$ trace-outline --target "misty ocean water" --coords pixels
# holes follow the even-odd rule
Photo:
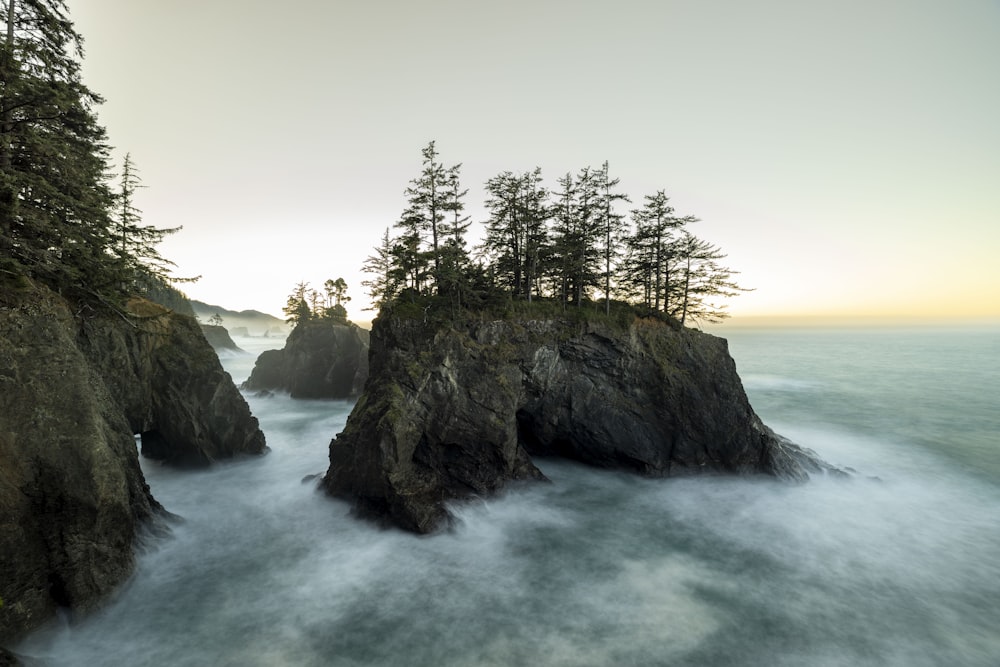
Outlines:
[[[850,479],[819,477],[801,485],[760,479],[713,478],[653,480],[556,461],[539,463],[553,483],[515,486],[501,497],[458,504],[455,530],[426,538],[380,529],[351,517],[346,504],[317,493],[313,476],[326,470],[328,441],[345,423],[351,403],[247,396],[273,450],[267,456],[189,473],[142,462],[153,494],[181,520],[140,554],[136,574],[105,609],[81,621],[55,624],[15,648],[52,666],[579,665],[997,666],[1000,655],[1000,329],[723,330],[753,405],[766,424],[834,464],[856,470]],[[254,356],[223,359],[238,383],[248,375]],[[259,338],[236,341],[256,354],[267,345]]]

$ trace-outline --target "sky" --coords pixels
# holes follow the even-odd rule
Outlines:
[[[85,39],[84,80],[107,100],[98,110],[118,162],[129,151],[144,182],[136,200],[146,224],[184,228],[160,246],[180,276],[202,276],[182,288],[190,297],[232,309],[255,309],[278,315],[296,282],[346,278],[352,319],[370,319],[360,266],[405,207],[404,189],[421,168],[421,149],[433,139],[445,165],[461,163],[469,213],[482,222],[483,182],[501,172],[541,168],[546,182],[606,160],[637,208],[645,195],[665,190],[678,214],[701,218],[690,231],[721,248],[747,292],[727,302],[732,322],[885,318],[1000,318],[1000,0],[615,0],[400,1],[288,0],[67,0],[70,16]]]

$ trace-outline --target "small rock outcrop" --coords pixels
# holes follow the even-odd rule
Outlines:
[[[244,353],[244,351],[236,345],[229,332],[226,328],[220,325],[215,325],[201,324],[200,327],[209,345],[218,352]]]
[[[164,512],[151,494],[139,465],[135,434],[142,434],[144,452],[171,463],[196,465],[239,454],[259,454],[266,450],[264,437],[244,401],[193,320],[147,301],[133,300],[124,316],[74,312],[66,301],[45,288],[29,285],[0,291],[0,573],[0,642],[10,641],[47,620],[61,607],[77,612],[90,610],[131,574],[137,537]]]
[[[368,376],[369,332],[355,325],[320,320],[301,323],[294,328],[282,349],[265,351],[259,355],[251,375],[242,385],[243,389],[261,391],[288,391],[293,398],[312,399],[338,399],[356,396],[360,393]]]
[[[765,474],[800,479],[826,467],[810,454],[770,431],[751,409],[724,339],[650,319],[637,319],[627,327],[606,322],[562,320],[508,320],[434,326],[415,320],[379,317],[372,331],[371,376],[342,433],[330,443],[330,467],[322,483],[329,494],[352,500],[356,512],[420,533],[432,532],[448,520],[447,501],[495,493],[512,480],[543,478],[531,456],[559,456],[602,467],[627,469],[652,477],[708,473]]]

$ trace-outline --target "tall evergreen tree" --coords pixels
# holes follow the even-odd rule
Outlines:
[[[632,212],[635,229],[629,241],[632,260],[632,282],[641,288],[645,305],[657,311],[670,310],[668,301],[672,291],[672,271],[674,267],[677,234],[685,225],[698,221],[692,216],[676,217],[665,192],[661,190],[652,195],[647,195],[643,207]]]
[[[408,200],[408,207],[404,219],[413,229],[418,230],[423,238],[430,239],[430,260],[433,267],[432,274],[436,284],[440,282],[441,260],[441,249],[443,238],[445,214],[448,209],[449,183],[449,175],[439,159],[433,140],[422,150],[423,164],[420,175],[411,181],[405,192]]]
[[[518,202],[520,194],[521,180],[512,172],[506,171],[486,181],[485,185],[487,196],[485,204],[490,216],[485,225],[485,233],[483,248],[491,260],[491,265],[495,279],[515,294],[519,294],[522,288],[523,266],[523,248],[524,242]]]
[[[679,271],[680,275],[675,287],[677,295],[670,313],[684,325],[688,319],[711,322],[717,322],[728,317],[724,305],[718,303],[718,299],[731,297],[748,290],[737,285],[733,279],[734,271],[721,265],[718,261],[727,257],[719,248],[686,232],[676,242],[676,255],[679,261]]]
[[[176,278],[171,274],[175,264],[161,255],[157,247],[165,237],[181,231],[181,227],[161,229],[154,226],[142,224],[141,211],[135,205],[136,192],[143,186],[138,170],[129,152],[123,161],[118,190],[115,194],[114,214],[116,224],[113,251],[118,257],[118,263],[124,270],[123,281],[127,290],[133,290],[145,295],[155,285],[168,284],[172,282],[192,282],[198,278]]]
[[[556,180],[559,187],[552,208],[551,260],[550,272],[555,285],[554,291],[558,294],[563,306],[570,300],[570,277],[574,270],[576,250],[579,244],[574,205],[576,194],[575,183],[571,172]]]
[[[600,285],[599,250],[601,205],[602,201],[598,172],[586,166],[574,178],[570,173],[557,181],[560,186],[553,209],[552,246],[564,300],[572,302],[579,307],[587,296],[591,287]]]
[[[8,273],[23,273],[76,293],[112,292],[120,287],[120,271],[106,254],[115,241],[109,214],[112,196],[106,182],[108,151],[104,129],[98,125],[93,109],[102,100],[81,82],[79,60],[82,56],[82,39],[70,23],[63,0],[5,0],[0,58],[0,256],[0,269]]]
[[[486,182],[487,197],[486,206],[491,215],[487,222],[483,248],[492,259],[492,268],[495,275],[516,297],[531,301],[538,290],[540,264],[547,241],[547,223],[550,214],[547,203],[548,192],[541,184],[541,170],[537,169],[517,175],[507,170]]]
[[[622,252],[622,246],[626,232],[625,215],[617,212],[614,206],[620,202],[630,202],[629,196],[615,191],[621,180],[617,178],[609,179],[609,164],[606,160],[596,175],[597,182],[600,193],[600,206],[597,219],[600,252],[603,263],[602,273],[606,315],[610,313],[610,307],[613,276],[613,268]]]
[[[399,286],[394,271],[393,242],[387,227],[380,243],[375,248],[373,254],[366,258],[362,270],[373,277],[362,282],[362,286],[367,287],[369,297],[372,303],[372,308],[376,310],[380,309],[382,305],[389,302],[396,296]]]
[[[393,263],[393,273],[399,283],[417,294],[422,294],[429,272],[429,254],[423,250],[423,218],[420,211],[408,207],[395,225],[403,231],[395,240],[392,251]]]
[[[463,301],[463,293],[467,286],[467,274],[469,259],[466,244],[466,236],[471,223],[470,217],[465,214],[465,197],[468,191],[462,188],[460,180],[461,164],[453,166],[446,170],[446,182],[444,204],[445,217],[441,225],[443,243],[439,250],[440,259],[438,268],[437,283],[438,292],[452,297],[456,306],[460,306]]]

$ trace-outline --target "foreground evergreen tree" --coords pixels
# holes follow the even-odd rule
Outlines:
[[[82,40],[67,17],[65,5],[61,0],[5,0],[3,45],[0,51],[0,195],[0,270],[37,278],[57,288],[76,293],[111,293],[119,286],[123,268],[107,256],[113,242],[109,212],[113,197],[106,183],[108,150],[104,129],[98,125],[93,109],[102,100],[81,82],[78,59],[82,57]]]
[[[109,148],[93,109],[103,100],[81,82],[79,61],[83,56],[82,39],[68,18],[64,0],[1,0],[0,17],[3,21],[0,42],[0,280],[16,280],[19,275],[40,281],[70,297],[113,307],[129,294],[170,295],[177,279],[169,275],[173,264],[158,254],[157,243],[180,228],[160,230],[141,224],[141,213],[135,205],[134,194],[142,185],[130,155],[126,157],[117,193],[108,183]]]

